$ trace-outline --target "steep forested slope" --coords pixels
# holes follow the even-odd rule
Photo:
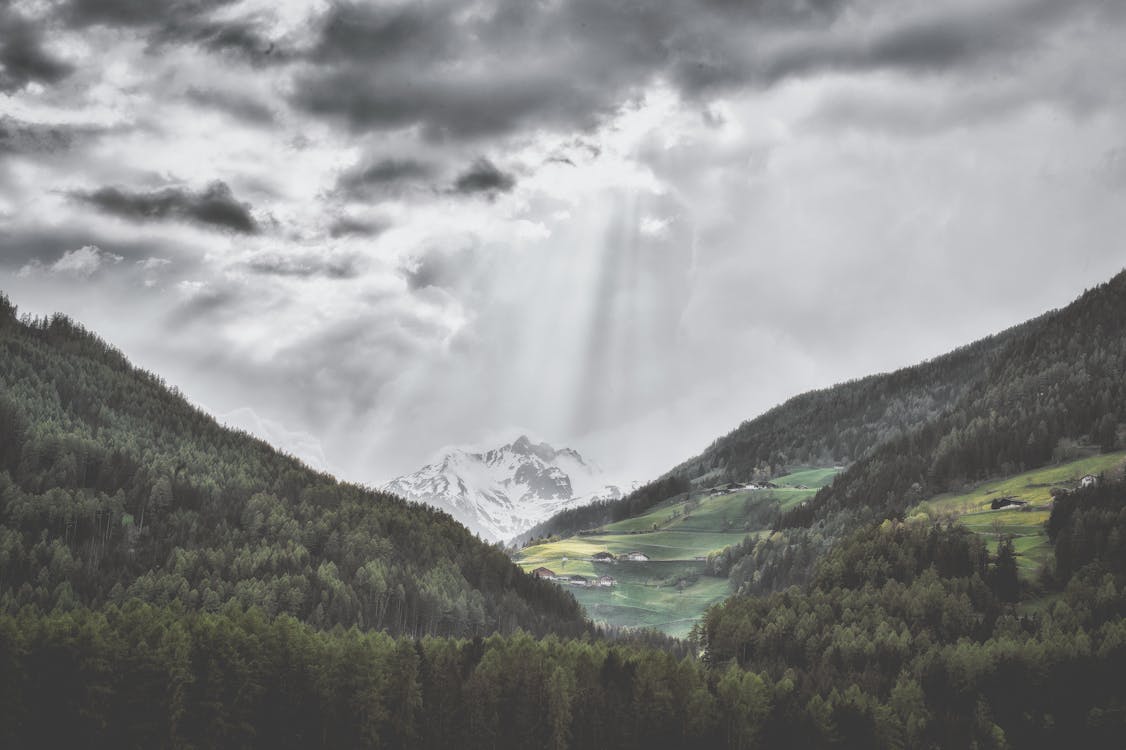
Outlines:
[[[8,300],[0,296],[0,610],[13,611],[29,603],[46,609],[101,605],[135,598],[159,604],[175,602],[190,610],[217,611],[231,603],[294,616],[315,626],[355,625],[404,633],[478,634],[521,627],[536,632],[578,632],[586,627],[572,596],[523,574],[499,550],[484,544],[444,514],[320,475],[248,435],[223,428],[154,376],[133,368],[120,353],[63,317],[20,321]]]
[[[905,434],[934,419],[959,400],[985,373],[994,359],[1012,340],[1037,327],[1039,320],[1034,320],[931,360],[890,373],[871,376],[799,395],[743,424],[708,447],[704,452],[676,467],[669,473],[693,480],[705,480],[712,483],[768,479],[789,465],[832,465],[854,462],[876,446]]]
[[[871,509],[882,515],[896,514],[920,499],[993,475],[1010,474],[1047,464],[1065,440],[1089,443],[1109,452],[1123,443],[1122,422],[1126,414],[1126,272],[1087,292],[1070,305],[1014,331],[971,387],[940,417],[885,442],[850,468],[806,506],[793,511],[783,526],[807,525],[843,509]]]

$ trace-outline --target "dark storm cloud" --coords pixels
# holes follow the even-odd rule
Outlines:
[[[44,29],[8,8],[0,8],[0,92],[14,92],[33,82],[52,84],[59,82],[73,72],[73,67],[68,63],[58,59],[44,49]]]
[[[482,158],[477,160],[465,171],[456,178],[453,188],[456,192],[464,194],[507,192],[515,186],[516,179],[510,174],[503,172],[487,159]]]
[[[235,4],[238,0],[70,0],[63,4],[61,13],[65,19],[77,26],[88,26],[97,25],[134,27],[155,25],[167,23],[185,23],[193,17],[199,17],[222,7]]]
[[[355,198],[363,198],[384,192],[396,192],[406,185],[427,180],[435,173],[434,165],[414,159],[379,158],[368,162],[359,164],[341,173],[336,182],[336,189],[339,193]]]
[[[58,12],[63,21],[73,28],[84,28],[93,26],[139,29],[149,32],[148,41],[154,44],[193,43],[214,51],[232,51],[261,61],[272,57],[282,59],[273,42],[262,35],[254,17],[217,21],[209,17],[217,11],[225,10],[237,4],[239,0],[68,0]]]
[[[321,21],[318,39],[292,93],[293,104],[311,113],[339,120],[356,131],[397,129],[418,126],[432,139],[488,137],[531,127],[582,128],[592,126],[655,80],[669,81],[689,98],[720,87],[763,86],[791,77],[836,70],[956,71],[987,65],[1000,58],[1033,50],[1065,15],[1118,12],[1097,0],[1063,3],[1049,1],[943,5],[775,0],[699,0],[681,3],[647,0],[625,3],[585,0],[544,3],[502,0],[471,15],[457,12],[460,6],[443,1],[407,3],[393,7],[335,3]]]
[[[574,122],[594,124],[593,113],[606,113],[616,105],[619,88],[638,78],[629,58],[639,52],[649,68],[660,60],[659,45],[639,31],[617,35],[611,55],[600,43],[583,41],[587,36],[609,34],[600,28],[583,29],[570,4],[564,3],[558,8],[507,1],[461,21],[460,5],[448,2],[418,2],[393,8],[339,3],[326,15],[309,69],[297,79],[294,104],[314,114],[336,118],[356,130],[391,129],[422,124],[428,137],[475,137],[508,132],[523,124]]]
[[[261,230],[250,212],[248,204],[236,200],[227,184],[221,181],[213,181],[201,192],[172,187],[148,192],[133,192],[117,187],[105,187],[89,192],[76,191],[69,194],[72,198],[95,207],[108,214],[135,221],[181,220],[243,234],[256,234]]]
[[[1086,5],[1098,12],[1097,4],[1080,2],[1065,4],[1041,0],[1030,3],[983,4],[971,7],[934,8],[925,14],[879,26],[871,35],[839,34],[827,37],[810,36],[781,50],[763,61],[761,75],[769,82],[792,76],[829,70],[865,71],[882,69],[937,72],[976,67],[1034,47],[1041,40],[1043,31],[1054,26],[1063,17],[1087,12]]]
[[[278,276],[300,278],[320,277],[339,280],[356,278],[360,273],[357,258],[351,256],[328,258],[311,253],[298,256],[278,254],[269,254],[261,255],[246,263],[246,267],[254,273]]]

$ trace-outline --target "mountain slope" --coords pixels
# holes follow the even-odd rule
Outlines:
[[[959,399],[976,383],[1007,344],[1038,324],[1034,320],[936,358],[889,373],[875,375],[798,395],[741,425],[732,432],[714,441],[708,448],[618,502],[609,502],[569,510],[547,519],[522,536],[521,540],[570,533],[642,513],[657,503],[692,488],[759,481],[786,473],[792,466],[836,466],[852,462],[871,452],[875,447],[935,419]]]
[[[791,465],[833,466],[854,462],[876,447],[939,417],[981,379],[1002,351],[1014,340],[1039,326],[1038,318],[957,349],[945,355],[889,373],[874,375],[798,395],[740,426],[670,472],[698,483],[744,482],[772,477]]]
[[[382,490],[447,511],[456,519],[485,538],[496,541],[508,540],[561,511],[600,500],[618,500],[623,494],[619,487],[601,485],[600,471],[572,449],[556,449],[545,443],[536,444],[524,435],[511,443],[482,453],[454,450],[448,451],[441,461],[424,467],[415,473],[398,478],[384,485]]]
[[[961,487],[974,480],[1028,470],[1062,458],[1077,444],[1087,444],[1109,452],[1123,444],[1126,415],[1126,275],[1125,271],[1066,306],[1015,330],[981,375],[949,409],[936,419],[884,443],[850,468],[805,507],[793,510],[783,525],[807,525],[834,512],[848,509],[875,508],[883,515],[893,515],[925,497]]]
[[[571,596],[521,573],[501,552],[480,541],[445,514],[321,475],[244,433],[223,428],[156,377],[132,367],[121,354],[64,317],[18,321],[14,307],[0,295],[0,551],[0,608],[11,611],[28,604],[45,608],[101,605],[135,599],[215,612],[229,605],[258,607],[269,615],[287,613],[318,627],[359,625],[398,633],[470,635],[520,627],[535,632],[577,632],[587,628]]]

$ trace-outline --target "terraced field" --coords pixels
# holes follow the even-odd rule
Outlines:
[[[608,525],[592,533],[528,547],[515,554],[516,561],[526,570],[544,566],[559,575],[612,576],[618,581],[615,587],[598,588],[570,587],[593,620],[616,626],[651,627],[676,636],[684,636],[708,606],[729,596],[728,580],[706,575],[706,555],[741,541],[749,535],[769,533],[758,520],[768,516],[768,506],[790,507],[812,496],[820,486],[829,483],[839,470],[802,467],[798,472],[773,480],[778,489],[743,490],[714,496],[706,491],[676,496],[639,516]],[[595,562],[590,559],[598,552],[609,552],[617,556],[634,551],[648,555],[650,562]]]
[[[1032,577],[1051,556],[1052,551],[1043,525],[1050,515],[1051,492],[1053,488],[1073,489],[1085,474],[1098,475],[1126,463],[1126,451],[1096,456],[1027,472],[1002,479],[986,482],[966,493],[940,495],[920,504],[907,513],[909,517],[930,518],[955,517],[970,530],[987,538],[991,549],[995,550],[998,539],[1004,535],[1012,534],[1021,574]],[[992,510],[990,506],[994,499],[1009,497],[1027,502],[1025,507]]]

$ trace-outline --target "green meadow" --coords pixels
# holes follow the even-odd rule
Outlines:
[[[707,576],[704,557],[753,535],[770,533],[756,523],[767,503],[786,509],[813,496],[818,488],[830,482],[839,469],[802,467],[794,472],[773,480],[778,489],[744,490],[714,496],[705,491],[675,496],[638,516],[607,525],[593,533],[526,547],[513,556],[526,571],[545,566],[559,575],[612,575],[618,582],[617,586],[604,588],[568,587],[593,620],[615,626],[651,627],[676,636],[684,636],[707,608],[731,594],[727,579]],[[594,562],[589,559],[599,552],[609,552],[617,556],[636,550],[650,557],[650,562]]]
[[[955,517],[968,529],[987,538],[991,550],[995,550],[997,542],[1002,536],[1012,535],[1021,573],[1031,578],[1053,554],[1044,526],[1050,514],[1051,494],[1052,489],[1074,489],[1082,477],[1088,474],[1098,475],[1126,463],[1126,451],[1094,456],[983,483],[966,492],[943,494],[921,503],[908,513],[908,517],[937,519],[945,517]],[[993,499],[1011,497],[1028,502],[1025,507],[991,510]]]

